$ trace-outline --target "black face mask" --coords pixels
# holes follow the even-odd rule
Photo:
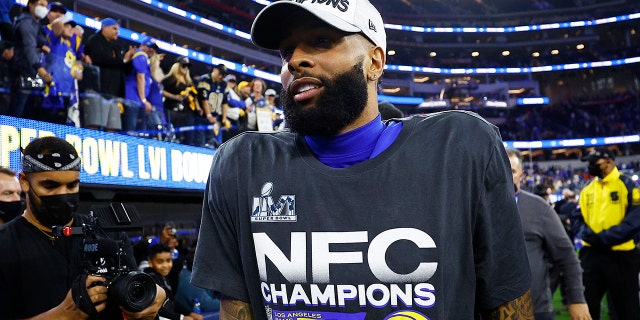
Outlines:
[[[79,205],[79,193],[59,194],[60,195],[40,196],[36,195],[31,187],[28,192],[32,212],[36,218],[42,225],[50,228],[57,225],[61,226],[67,224],[72,218]],[[35,198],[39,198],[39,203],[35,202]]]
[[[24,210],[24,200],[17,200],[19,201],[5,202],[0,201],[0,219],[6,223],[22,213]]]
[[[588,166],[588,171],[590,175],[598,177],[602,179],[603,177],[603,171],[599,165],[595,163],[590,163]]]

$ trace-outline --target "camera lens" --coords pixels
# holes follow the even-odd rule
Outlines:
[[[128,293],[130,299],[134,301],[138,301],[144,298],[145,294],[145,289],[143,284],[137,281],[133,283],[130,286]]]
[[[116,303],[128,310],[136,312],[143,310],[152,304],[156,295],[156,283],[150,275],[137,271],[133,271],[126,274],[114,278],[109,288],[108,296]]]

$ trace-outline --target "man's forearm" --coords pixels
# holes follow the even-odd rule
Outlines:
[[[528,290],[524,295],[511,301],[505,303],[491,310],[482,313],[482,320],[534,320],[534,315],[530,292]]]
[[[201,100],[200,101],[200,105],[205,115],[211,114],[211,110],[208,101],[209,100],[203,99]]]
[[[220,320],[250,320],[254,319],[252,312],[251,305],[247,303],[241,301],[228,298],[222,298],[220,306]]]
[[[136,75],[137,85],[137,89],[139,98],[142,102],[146,99],[145,90],[146,81],[144,73],[137,73]]]
[[[221,106],[221,114],[222,112],[221,116],[223,120],[226,120],[227,118],[227,111],[228,105],[225,103],[224,102]]]

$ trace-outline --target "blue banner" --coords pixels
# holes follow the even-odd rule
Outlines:
[[[63,138],[74,145],[82,159],[81,183],[86,184],[116,185],[125,186],[181,189],[204,190],[215,150],[143,138],[29,120],[4,116],[0,116],[0,166],[8,167],[19,172],[21,168],[20,150],[36,137],[55,136]]]

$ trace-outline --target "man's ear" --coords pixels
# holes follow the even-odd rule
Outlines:
[[[375,79],[375,80],[379,79],[382,75],[386,59],[385,53],[381,47],[375,47],[371,48],[369,52],[369,57],[370,61],[369,70],[367,70],[369,79]]]
[[[26,193],[29,191],[30,184],[26,176],[23,172],[20,172],[18,176],[19,181],[22,191]]]

